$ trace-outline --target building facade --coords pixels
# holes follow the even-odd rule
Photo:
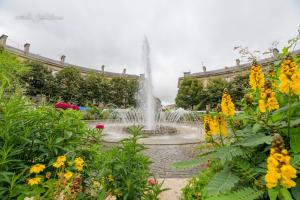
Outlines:
[[[247,75],[249,72],[252,63],[250,63],[240,64],[240,60],[238,58],[236,61],[236,65],[231,67],[225,67],[222,69],[212,70],[210,71],[206,71],[206,67],[203,67],[203,72],[192,73],[190,72],[184,72],[184,76],[179,78],[178,82],[178,86],[179,86],[182,79],[190,77],[191,78],[196,78],[202,81],[202,82],[205,88],[206,87],[209,81],[209,80],[219,78],[225,79],[226,81],[230,82],[234,77],[242,75]],[[272,57],[263,59],[258,61],[258,62],[262,67],[264,71],[268,71],[268,70],[273,64],[273,62],[277,60],[278,52],[277,48],[273,50],[273,55]],[[297,51],[291,52],[294,54],[300,56],[300,50],[295,50]]]
[[[92,72],[101,73],[105,76],[109,78],[118,77],[122,77],[130,79],[139,79],[140,77],[141,76],[126,73],[126,68],[123,69],[122,73],[118,73],[105,71],[105,66],[103,65],[101,66],[101,70],[93,69],[86,67],[79,66],[71,64],[65,62],[66,56],[64,55],[60,56],[60,60],[56,60],[41,56],[30,52],[30,44],[26,43],[23,50],[7,45],[6,43],[8,36],[3,34],[0,38],[0,46],[10,53],[14,54],[16,56],[21,60],[28,61],[32,61],[39,62],[52,71],[53,75],[54,75],[58,72],[66,67],[73,67],[79,70],[83,76],[86,76],[87,74]]]

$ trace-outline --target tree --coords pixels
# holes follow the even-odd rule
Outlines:
[[[209,80],[206,90],[205,104],[210,104],[212,108],[213,107],[217,107],[216,106],[221,100],[223,94],[223,90],[226,88],[228,88],[229,84],[227,81],[221,78],[215,78],[217,79],[213,79]]]
[[[98,104],[101,103],[105,104],[109,103],[110,99],[110,94],[109,96],[110,90],[109,80],[107,78],[106,79],[102,73],[90,73],[85,80],[85,89],[86,100],[88,100],[92,102],[93,100],[97,101],[94,103]]]
[[[68,102],[80,104],[84,103],[85,94],[83,94],[84,90],[83,91],[84,86],[84,82],[83,78],[82,78],[79,70],[72,67],[67,67],[58,72],[57,76],[55,78],[56,81],[58,85],[57,84],[58,89],[57,94],[63,101]]]
[[[204,93],[203,89],[203,85],[201,81],[195,78],[184,78],[180,83],[180,84],[176,99],[175,99],[177,108],[178,107],[181,107],[187,109],[195,109],[195,105],[196,106],[200,104]]]
[[[136,95],[137,91],[138,91],[139,85],[138,81],[134,79],[130,80],[131,79],[127,80],[127,85],[125,99],[126,107],[131,106],[136,106],[136,97],[135,99]]]
[[[229,91],[233,101],[236,103],[241,101],[241,100],[244,96],[246,93],[245,89],[248,88],[249,88],[249,80],[248,75],[244,76],[237,76],[230,82]]]
[[[26,65],[30,67],[30,69],[27,73],[22,76],[23,81],[25,81],[25,84],[26,94],[30,96],[44,95],[48,96],[52,96],[54,93],[53,89],[54,78],[52,75],[52,71],[45,67],[40,63],[35,62],[31,62]]]

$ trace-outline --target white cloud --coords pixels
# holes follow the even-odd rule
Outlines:
[[[31,51],[53,58],[58,59],[61,54],[66,54],[68,62],[76,64],[95,68],[105,64],[110,71],[120,72],[126,66],[128,73],[139,74],[143,71],[141,63],[141,48],[144,35],[147,34],[151,47],[155,94],[165,102],[173,102],[177,91],[177,81],[184,71],[201,72],[201,61],[203,61],[209,70],[232,65],[238,56],[233,47],[239,44],[253,49],[264,50],[275,40],[280,41],[281,45],[296,34],[297,28],[300,24],[300,4],[295,0],[284,1],[280,0],[229,0],[225,1],[209,0],[155,0],[151,1],[141,0],[113,0],[109,1],[101,0],[76,1],[68,0],[54,0],[48,1],[28,0],[24,1],[10,0],[0,1],[0,34],[4,33],[8,35],[11,43],[16,46],[11,40],[16,41],[22,49],[23,43],[28,42],[32,44]],[[63,18],[63,20],[44,21],[17,20],[14,17],[27,14],[36,15],[51,14]]]

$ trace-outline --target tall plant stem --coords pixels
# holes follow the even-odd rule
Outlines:
[[[233,120],[231,117],[229,120],[231,128],[232,131],[237,141],[239,140],[238,136],[236,135],[236,131],[234,127]]]
[[[289,87],[288,101],[288,137],[290,137],[290,125],[291,111],[291,100],[290,89]]]

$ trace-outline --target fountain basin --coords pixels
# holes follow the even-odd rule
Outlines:
[[[199,125],[191,125],[176,123],[163,123],[159,126],[168,127],[172,129],[176,129],[176,134],[169,134],[165,133],[157,134],[149,134],[145,133],[143,138],[139,140],[139,143],[153,145],[164,145],[164,144],[168,145],[175,144],[173,145],[184,144],[191,144],[200,143],[204,141],[204,136],[203,138],[202,130]],[[103,138],[105,142],[113,143],[117,143],[126,138],[132,137],[126,129],[134,124],[129,124],[117,122],[105,122],[105,128],[103,131]],[[96,124],[101,123],[100,121],[96,122],[95,121],[91,122],[88,122],[91,127],[95,127]]]

